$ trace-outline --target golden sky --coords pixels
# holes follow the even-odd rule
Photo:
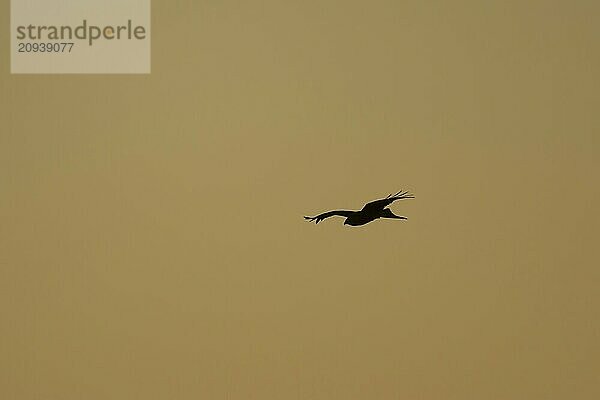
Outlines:
[[[600,399],[600,250],[598,244],[600,224],[600,75],[600,3],[589,1],[171,1],[154,1],[152,12],[152,75],[10,75],[8,47],[0,53],[0,95],[0,397],[4,399],[457,399]],[[366,202],[402,189],[411,190],[417,199],[395,202],[392,209],[408,221],[384,220],[353,229],[334,218],[314,226],[301,217],[336,208],[359,209]],[[7,3],[0,12],[3,26],[10,25]],[[1,29],[0,42],[9,43],[9,30]]]

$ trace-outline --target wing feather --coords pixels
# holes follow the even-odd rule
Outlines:
[[[376,200],[368,203],[363,207],[361,211],[369,213],[382,210],[390,204],[397,200],[411,199],[415,197],[407,191],[400,191],[395,194],[391,194],[383,199]]]
[[[351,216],[356,211],[340,210],[333,210],[335,211],[330,211],[320,214],[316,216],[312,217],[305,216],[304,219],[311,221],[309,222],[315,221],[316,225],[317,224],[324,219],[334,216],[338,216],[347,217]]]

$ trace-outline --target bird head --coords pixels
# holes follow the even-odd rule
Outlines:
[[[402,219],[407,219],[406,217],[400,216],[395,215],[390,209],[386,208],[384,209],[383,209],[380,215],[381,218],[385,218]]]

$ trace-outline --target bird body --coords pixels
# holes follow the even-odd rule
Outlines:
[[[324,219],[334,216],[340,216],[345,217],[344,225],[357,226],[366,224],[380,218],[401,219],[406,220],[407,217],[395,215],[387,206],[397,200],[414,198],[415,197],[407,192],[401,191],[395,194],[391,194],[383,199],[376,200],[366,204],[360,211],[342,210],[336,210],[323,213],[313,217],[303,217],[310,222],[314,221],[317,224]]]

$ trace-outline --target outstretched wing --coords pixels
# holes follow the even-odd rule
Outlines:
[[[391,194],[383,199],[373,201],[366,204],[361,211],[369,213],[382,210],[394,201],[404,199],[411,199],[415,197],[407,191],[401,191],[393,195]]]
[[[354,211],[342,210],[333,210],[335,211],[331,211],[323,213],[313,217],[309,217],[305,216],[304,219],[311,221],[309,222],[315,221],[316,225],[317,224],[324,219],[328,218],[332,216],[337,216],[348,217],[354,213],[356,212]]]

